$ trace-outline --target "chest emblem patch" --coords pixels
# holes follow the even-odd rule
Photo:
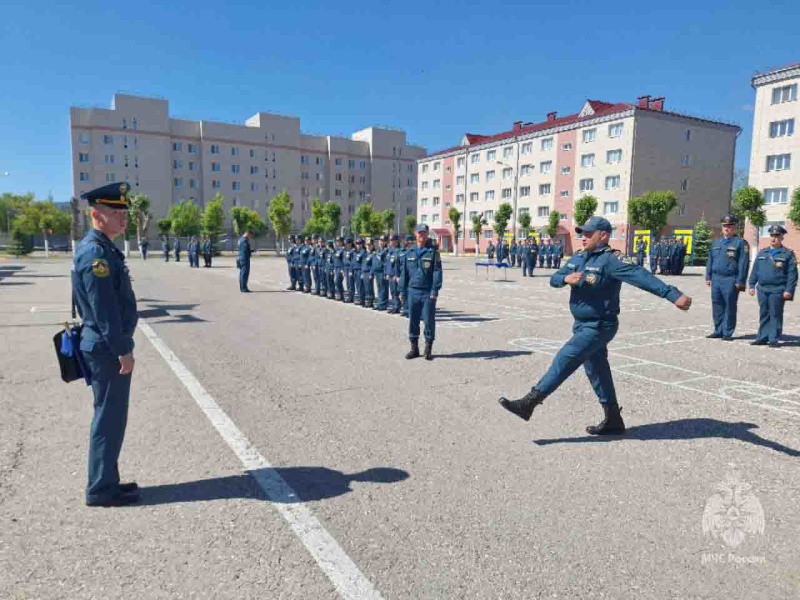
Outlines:
[[[596,273],[592,272],[587,272],[585,275],[585,280],[588,285],[592,286],[596,284],[598,279],[598,275]]]

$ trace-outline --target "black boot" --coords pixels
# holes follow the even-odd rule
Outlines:
[[[425,344],[424,357],[426,360],[430,361],[433,359],[432,350],[433,340],[426,340]]]
[[[420,356],[418,341],[414,339],[411,343],[411,349],[405,356],[406,359],[412,359],[416,358]]]
[[[544,398],[536,388],[532,388],[531,391],[519,400],[509,400],[502,396],[499,401],[502,407],[526,421],[529,421],[535,408],[544,401]]]
[[[592,435],[616,435],[625,433],[625,425],[621,415],[621,409],[617,404],[605,403],[602,404],[604,412],[604,418],[597,426],[587,426],[586,431]]]

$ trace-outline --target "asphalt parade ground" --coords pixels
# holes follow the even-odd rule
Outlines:
[[[751,347],[757,327],[757,300],[742,294],[735,341],[705,340],[711,329],[711,302],[700,268],[666,279],[695,299],[688,314],[646,293],[624,285],[620,331],[610,347],[610,361],[628,432],[625,437],[593,438],[583,431],[603,414],[581,369],[524,422],[500,409],[498,396],[521,397],[545,371],[571,329],[567,290],[550,289],[547,268],[524,280],[520,270],[474,270],[473,259],[445,257],[433,361],[409,360],[406,319],[287,290],[286,261],[273,257],[253,258],[249,295],[239,293],[234,258],[217,259],[210,270],[164,260],[154,253],[146,263],[134,256],[129,261],[140,312],[128,429],[120,463],[123,480],[141,485],[141,504],[119,509],[85,508],[83,495],[92,397],[84,384],[60,382],[51,339],[69,313],[69,259],[0,259],[0,598],[206,598],[323,599],[740,598],[791,599],[800,597],[800,336],[800,304],[787,303],[783,348]]]

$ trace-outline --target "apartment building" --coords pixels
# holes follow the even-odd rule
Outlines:
[[[569,253],[576,247],[573,218],[575,201],[588,193],[598,198],[598,212],[613,224],[612,246],[630,252],[635,224],[628,223],[627,201],[649,190],[674,190],[680,205],[670,216],[668,228],[690,228],[704,215],[713,223],[729,209],[736,140],[740,127],[666,110],[664,97],[641,96],[636,103],[615,103],[587,100],[579,112],[560,118],[556,112],[548,113],[545,120],[537,123],[515,122],[510,130],[492,135],[465,134],[459,146],[437,152],[418,160],[418,221],[429,224],[445,249],[452,247],[453,234],[448,212],[454,206],[464,215],[459,249],[475,250],[475,237],[471,229],[471,216],[482,212],[488,222],[479,242],[481,252],[495,235],[491,228],[495,209],[504,201],[516,208],[508,231],[522,236],[517,220],[525,211],[531,215],[533,232],[545,228],[552,210],[560,214],[559,237]]]
[[[231,206],[248,206],[265,216],[270,199],[283,190],[289,191],[294,205],[293,218],[295,229],[300,229],[309,217],[312,197],[335,202],[342,207],[342,224],[347,224],[359,203],[371,201],[377,210],[394,209],[399,221],[416,210],[416,160],[426,155],[426,149],[407,144],[405,131],[371,127],[353,133],[349,138],[301,133],[299,118],[260,112],[240,124],[170,118],[168,100],[116,94],[109,109],[71,107],[70,114],[74,190],[75,196],[111,181],[127,180],[135,192],[149,194],[156,219],[165,217],[171,205],[183,199],[196,201],[201,207],[218,193],[224,195],[226,213]]]
[[[761,230],[760,246],[769,245],[767,229],[770,225],[777,224],[784,226],[789,233],[785,241],[786,245],[795,249],[800,248],[800,223],[795,224],[788,220],[787,215],[793,191],[800,187],[800,135],[795,130],[800,122],[800,106],[798,90],[800,86],[800,63],[759,74],[752,78],[751,84],[756,93],[749,177],[749,184],[763,192],[766,201],[767,223]]]

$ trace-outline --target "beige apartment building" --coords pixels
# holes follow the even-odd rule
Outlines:
[[[231,206],[248,206],[265,217],[270,199],[283,190],[289,191],[294,205],[294,229],[299,230],[310,216],[310,204],[313,197],[338,203],[342,210],[342,224],[346,226],[359,203],[372,202],[376,210],[394,209],[399,223],[416,209],[416,160],[426,155],[426,149],[407,144],[405,131],[370,126],[347,137],[308,135],[301,132],[299,118],[260,112],[240,124],[170,118],[168,100],[115,94],[110,109],[71,107],[70,112],[74,195],[114,181],[127,180],[135,192],[150,195],[155,219],[165,217],[171,205],[183,199],[192,200],[202,206],[218,193],[224,195],[226,214]]]
[[[800,232],[796,229],[800,223],[795,224],[786,219],[793,191],[800,187],[800,167],[797,163],[800,158],[800,135],[795,130],[800,120],[800,103],[798,99],[800,83],[800,62],[793,65],[756,75],[750,82],[756,93],[749,177],[749,184],[763,192],[766,201],[767,223],[761,230],[760,246],[766,246],[769,242],[767,230],[770,225],[777,224],[784,226],[789,233],[785,241],[786,245],[796,250],[800,248]]]
[[[452,248],[452,225],[447,216],[452,205],[464,215],[459,248],[474,252],[475,240],[471,228],[471,215],[483,213],[488,222],[479,243],[483,252],[489,240],[497,241],[492,231],[493,216],[500,203],[507,202],[517,209],[507,231],[522,235],[516,219],[526,211],[532,216],[532,232],[546,227],[551,211],[559,211],[561,222],[558,234],[569,254],[576,247],[573,218],[575,201],[588,193],[598,198],[598,212],[613,224],[612,246],[630,252],[635,226],[628,221],[627,201],[649,190],[674,190],[680,206],[670,216],[667,231],[692,227],[704,215],[713,225],[729,209],[736,139],[741,129],[737,126],[665,110],[665,99],[642,96],[634,103],[611,103],[587,100],[579,112],[561,118],[553,111],[540,123],[515,122],[510,130],[492,135],[465,134],[459,146],[431,154],[418,160],[418,220],[429,224],[445,249]]]

